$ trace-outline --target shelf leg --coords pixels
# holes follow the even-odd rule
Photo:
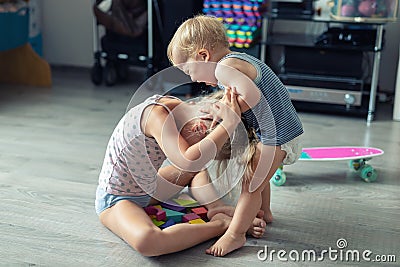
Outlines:
[[[265,17],[265,15],[262,19],[261,39],[260,52],[260,59],[262,62],[266,62],[266,51],[267,45],[268,27],[268,18]]]
[[[151,76],[153,71],[153,45],[153,1],[151,0],[147,0],[147,8],[148,14],[147,12],[148,20],[148,44],[147,65],[148,77],[150,73],[150,77]]]
[[[370,125],[374,118],[375,108],[377,89],[378,86],[379,72],[381,56],[382,43],[383,33],[383,25],[378,25],[377,28],[377,33],[375,42],[374,53],[374,61],[372,73],[369,103],[367,121],[367,125]]]
[[[99,38],[99,32],[97,20],[94,14],[93,15],[93,48],[93,52],[96,53],[100,51]],[[95,5],[96,0],[92,0],[92,6]]]

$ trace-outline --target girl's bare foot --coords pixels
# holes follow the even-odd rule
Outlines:
[[[209,209],[207,213],[207,217],[211,220],[211,219],[215,214],[219,213],[223,213],[231,217],[233,217],[233,216],[235,209],[233,206],[229,206],[225,205],[227,206],[219,206],[212,208]]]
[[[228,229],[230,223],[232,219],[233,218],[223,213],[218,213],[214,215],[210,220],[211,221],[216,221],[218,220],[222,222],[223,223],[223,227],[226,229]]]
[[[215,256],[223,256],[235,250],[240,248],[245,244],[246,240],[246,238],[244,234],[243,235],[239,235],[231,233],[230,234],[227,230],[223,236],[218,239],[216,243],[206,250],[206,253]]]
[[[251,226],[248,229],[246,233],[248,235],[250,235],[254,237],[255,238],[260,238],[264,235],[265,231],[266,223],[263,218],[260,218],[256,217],[253,221]]]
[[[255,238],[259,238],[263,236],[265,232],[266,222],[263,218],[264,216],[264,211],[260,210],[257,214],[251,225],[249,227],[247,231],[247,234],[252,236]],[[211,209],[208,211],[207,216],[211,219],[217,214],[223,213],[231,217],[233,217],[234,212],[235,208],[231,206],[220,206]]]

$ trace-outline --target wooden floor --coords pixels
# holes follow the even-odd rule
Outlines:
[[[385,150],[385,154],[370,161],[379,172],[378,182],[368,184],[360,180],[357,175],[348,169],[346,162],[297,163],[286,168],[288,179],[286,184],[280,187],[272,186],[272,204],[275,220],[268,228],[265,237],[257,240],[250,238],[243,248],[220,259],[207,255],[203,252],[214,240],[209,241],[188,250],[170,255],[151,258],[143,257],[101,225],[94,211],[95,188],[107,141],[115,125],[124,112],[133,93],[137,87],[137,83],[131,83],[110,88],[93,86],[86,71],[55,69],[53,73],[53,86],[50,90],[0,84],[0,266],[218,266],[322,266],[321,262],[293,261],[294,251],[313,250],[320,256],[323,250],[338,249],[336,242],[339,238],[347,240],[347,247],[341,250],[344,254],[347,250],[372,251],[371,259],[376,255],[396,255],[398,265],[400,258],[400,122],[392,122],[390,106],[378,105],[378,117],[369,128],[363,118],[355,117],[300,113],[305,129],[304,146],[357,145],[377,146]],[[268,250],[285,250],[288,262],[280,261],[275,252],[273,260],[269,257],[264,261],[257,256],[258,251],[264,250],[267,245]],[[345,261],[334,260],[323,254],[325,265],[344,265]],[[380,264],[362,261],[345,263],[351,265],[380,266]],[[136,70],[132,75],[143,76],[143,72]]]

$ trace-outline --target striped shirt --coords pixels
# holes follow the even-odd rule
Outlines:
[[[228,58],[235,58],[243,60],[253,65],[257,71],[257,75],[254,82],[261,92],[261,100],[251,109],[245,111],[242,115],[248,126],[254,128],[258,134],[261,142],[265,145],[271,145],[278,146],[286,143],[303,133],[303,128],[300,120],[292,103],[287,89],[271,69],[264,63],[260,60],[252,56],[245,53],[239,53],[235,52],[227,55],[218,62]],[[225,88],[220,83],[218,87]]]

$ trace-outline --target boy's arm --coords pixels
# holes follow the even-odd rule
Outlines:
[[[245,66],[238,66],[238,64],[234,65],[230,59],[228,59],[223,61],[223,63],[218,64],[215,71],[215,75],[218,81],[225,86],[229,87],[236,88],[236,91],[239,96],[239,104],[243,113],[246,110],[255,106],[260,100],[261,94],[259,88],[255,84],[253,80],[248,77],[251,76],[251,72],[256,70],[250,64],[246,63],[254,69],[252,70]],[[243,105],[242,100],[247,106],[247,107]]]

